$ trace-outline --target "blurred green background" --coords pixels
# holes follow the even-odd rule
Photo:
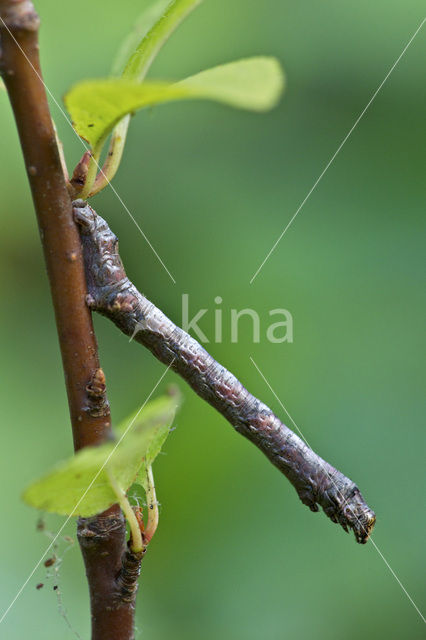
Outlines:
[[[213,338],[215,296],[223,297],[222,311],[229,320],[230,308],[258,310],[262,323],[261,344],[252,343],[250,323],[242,321],[239,344],[231,344],[228,320],[222,344],[210,343],[209,351],[284,419],[283,411],[248,358],[252,356],[314,449],[357,482],[379,518],[373,539],[418,606],[425,604],[422,589],[422,447],[421,322],[426,306],[421,294],[421,235],[424,231],[425,29],[418,36],[252,286],[249,280],[421,21],[425,4],[419,0],[345,3],[286,0],[206,0],[169,41],[152,68],[151,77],[179,78],[215,64],[254,54],[275,54],[285,66],[288,84],[281,106],[268,115],[253,115],[206,103],[175,104],[140,114],[133,120],[125,157],[114,185],[176,279],[174,286],[110,189],[92,201],[118,235],[128,272],[140,289],[178,323],[181,319],[181,293],[189,293],[191,310],[210,309],[199,326]],[[180,382],[186,400],[164,454],[156,464],[157,491],[162,505],[160,527],[143,565],[137,617],[139,637],[151,639],[337,639],[423,637],[422,620],[373,545],[361,546],[321,514],[312,514],[299,501],[292,487],[253,446],[237,435],[224,420]],[[1,339],[2,505],[0,590],[2,609],[8,605],[47,546],[48,539],[35,530],[37,514],[19,500],[23,488],[56,461],[69,455],[72,445],[65,392],[52,311],[33,210],[10,108],[5,93],[0,95],[1,288],[2,294]],[[82,78],[107,76],[115,50],[145,3],[128,0],[66,3],[40,0],[36,4],[42,18],[41,49],[45,81],[58,101],[71,84]],[[165,368],[148,353],[128,340],[103,318],[94,318],[115,421],[143,402]],[[0,629],[1,638],[42,640],[75,638],[58,611],[53,585],[43,566],[36,571]],[[72,627],[85,639],[89,637],[88,594],[78,547],[65,554],[60,574],[60,593]],[[294,319],[294,344],[272,345],[265,340],[269,309],[290,309]],[[71,168],[81,155],[82,146],[53,102],[52,109]],[[49,529],[56,531],[64,519],[48,517]],[[159,390],[177,379],[170,372]],[[74,522],[65,531],[74,536]]]

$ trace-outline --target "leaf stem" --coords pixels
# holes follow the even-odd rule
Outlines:
[[[108,478],[111,486],[117,497],[118,502],[130,527],[131,538],[130,547],[134,553],[139,553],[144,549],[144,545],[140,528],[138,521],[125,493],[119,485],[113,475],[108,470],[107,472]]]
[[[52,125],[54,130],[55,138],[58,150],[60,160],[65,180],[67,181],[69,180],[69,176],[65,157],[64,152],[63,145],[60,139],[59,138],[56,126],[53,120],[52,121]]]
[[[146,474],[146,484],[145,489],[147,501],[148,514],[147,521],[147,525],[144,532],[144,541],[146,545],[152,540],[157,528],[159,520],[158,502],[156,496],[152,467],[151,465],[147,467]]]
[[[89,163],[87,174],[85,179],[85,183],[81,191],[78,195],[78,197],[84,200],[88,198],[96,179],[96,176],[99,166],[100,155],[103,144],[102,140],[92,152]]]
[[[126,115],[116,126],[113,131],[106,159],[93,184],[88,197],[92,197],[101,191],[113,178],[117,171],[121,161],[124,149],[128,128],[130,121],[130,115]]]

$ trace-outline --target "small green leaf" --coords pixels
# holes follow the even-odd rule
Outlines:
[[[170,425],[164,424],[166,425],[159,425],[155,430],[155,434],[152,438],[149,447],[142,463],[137,473],[134,483],[139,484],[147,491],[147,470],[153,463],[156,458],[159,454],[170,432]]]
[[[73,121],[73,125],[78,134],[89,143],[96,156],[104,141],[115,125],[125,115],[143,107],[175,99],[188,98],[188,91],[166,83],[147,83],[142,85],[118,79],[102,80],[84,81],[74,86],[65,97],[65,103]]]
[[[159,397],[147,403],[142,409],[132,413],[125,419],[120,422],[118,426],[113,429],[118,438],[126,431],[130,424],[132,424],[131,429],[132,433],[138,433],[145,429],[157,428],[158,426],[165,425],[169,428],[173,422],[176,412],[179,408],[181,403],[181,395],[178,387],[174,385],[170,385],[167,394]]]
[[[117,76],[121,74],[126,63],[137,47],[140,48],[140,46],[145,40],[147,35],[165,13],[166,9],[170,3],[170,0],[156,0],[140,14],[132,30],[123,41],[118,51],[112,67],[112,75]]]
[[[145,459],[150,464],[159,452],[172,423],[178,399],[176,394],[159,398],[147,404],[136,418],[136,413],[118,427],[118,436],[123,438],[119,444],[109,443],[96,447],[85,448],[69,459],[55,466],[51,472],[29,486],[23,495],[24,501],[41,510],[61,514],[88,517],[106,509],[117,501],[117,494],[111,486],[111,476],[117,486],[125,492],[137,479],[141,466],[145,474]],[[134,423],[129,427],[133,418]]]
[[[119,486],[125,491],[132,484],[141,465],[149,445],[149,430],[137,436],[128,435],[114,452],[114,443],[84,449],[68,460],[58,464],[51,472],[34,483],[24,492],[23,497],[24,501],[33,506],[44,511],[53,512],[63,515],[70,515],[87,517],[103,511],[117,501],[115,493],[112,488],[109,480],[108,473],[112,474]]]
[[[147,404],[137,417],[131,430],[137,433],[141,430],[150,428],[150,441],[142,463],[133,484],[140,484],[146,491],[146,482],[147,468],[152,465],[154,461],[160,452],[169,434],[176,412],[181,404],[181,396],[178,388],[173,386],[169,390],[168,395],[164,395]],[[119,434],[123,433],[134,418],[132,414],[118,426],[115,431]]]
[[[283,89],[283,74],[277,60],[273,58],[257,57],[222,65],[200,73],[176,83],[145,83],[141,84],[118,79],[85,81],[74,86],[65,97],[65,103],[73,121],[74,127],[79,135],[90,143],[92,148],[98,153],[104,141],[115,125],[125,115],[145,107],[176,100],[193,99],[210,99],[244,109],[262,111],[270,109],[276,105]]]

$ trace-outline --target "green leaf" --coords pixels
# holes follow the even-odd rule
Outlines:
[[[123,41],[118,51],[113,64],[112,71],[112,75],[116,76],[121,74],[129,58],[134,52],[137,47],[139,48],[152,28],[165,13],[166,9],[170,4],[170,0],[157,0],[141,13],[136,22],[132,31]]]
[[[129,59],[123,71],[123,78],[134,81],[141,82],[146,75],[148,70],[156,56],[169,37],[187,16],[200,4],[202,0],[172,0],[165,11],[161,12],[161,8],[164,4],[164,2],[157,0],[156,5],[152,9],[158,16],[158,20],[152,23],[152,27],[144,36]]]
[[[194,92],[194,97],[209,98],[239,108],[256,111],[266,111],[276,106],[284,88],[284,76],[280,64],[277,59],[266,56],[249,58],[222,65],[203,71],[180,82],[175,86],[186,87]]]
[[[69,459],[55,466],[53,470],[29,486],[23,495],[24,502],[41,510],[66,515],[89,517],[106,509],[117,501],[117,495],[111,485],[110,476],[124,492],[135,482],[141,467],[145,470],[145,460],[152,462],[159,451],[166,436],[170,429],[177,403],[177,396],[170,395],[148,403],[137,418],[133,416],[119,427],[119,436],[123,438],[119,444],[109,443],[96,447],[85,448]],[[126,434],[126,430],[131,423],[131,418],[135,421]]]
[[[141,85],[117,79],[110,80],[103,80],[83,81],[72,88],[65,97],[65,103],[73,121],[73,125],[79,136],[87,141],[97,155],[101,146],[114,126],[123,116],[137,109],[169,100],[188,97],[188,91],[174,87],[166,83],[149,83]]]
[[[157,428],[158,426],[165,425],[169,428],[173,422],[175,415],[181,404],[181,395],[178,387],[174,385],[170,385],[167,394],[159,397],[147,403],[142,410],[134,412],[121,421],[118,426],[113,429],[118,438],[124,433],[133,421],[131,429],[132,433],[136,434],[145,429]]]
[[[170,425],[164,424],[166,425],[160,425],[155,429],[155,434],[151,440],[149,447],[142,463],[137,473],[134,483],[139,484],[147,491],[147,470],[153,463],[156,458],[159,454],[170,432]]]
[[[113,475],[120,487],[126,490],[134,480],[148,446],[147,433],[137,439],[129,435],[114,452],[114,444],[106,444],[96,448],[90,447],[79,452],[73,457],[55,466],[51,472],[34,483],[24,492],[23,497],[24,501],[33,506],[44,511],[53,512],[63,515],[90,516],[107,508],[117,501],[116,495],[111,487],[107,471]]]
[[[176,412],[180,405],[181,401],[181,396],[178,388],[174,386],[169,389],[168,395],[162,396],[147,404],[135,420],[133,428],[137,434],[140,430],[151,428],[150,442],[145,454],[144,459],[134,480],[134,484],[140,484],[146,491],[146,472],[148,467],[152,465],[154,461],[159,454],[169,434]],[[122,422],[116,430],[118,434],[123,433],[129,424],[134,418],[133,414]]]
[[[200,73],[176,83],[138,83],[117,79],[84,81],[74,86],[65,97],[65,103],[73,121],[74,127],[79,135],[87,141],[97,153],[108,135],[119,120],[127,114],[142,108],[176,100],[199,99],[210,99],[236,107],[256,111],[266,111],[276,105],[282,92],[284,83],[283,74],[277,59],[265,57],[256,57],[222,65]]]

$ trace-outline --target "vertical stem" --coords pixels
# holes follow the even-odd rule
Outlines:
[[[124,492],[116,481],[113,475],[107,472],[108,473],[109,481],[117,497],[118,502],[129,525],[131,536],[130,543],[129,545],[131,550],[136,553],[142,552],[144,547],[143,543],[142,534],[137,517],[130,504],[125,492]]]
[[[144,534],[144,540],[146,544],[149,544],[156,531],[158,525],[159,517],[158,503],[156,495],[155,487],[152,469],[152,466],[148,466],[146,472],[146,485],[145,487],[148,513],[147,520],[147,525]]]
[[[116,173],[120,164],[124,149],[128,129],[130,121],[130,115],[127,115],[117,124],[113,131],[106,159],[102,167],[90,189],[90,196],[96,195],[100,191],[112,180]]]
[[[72,217],[72,205],[67,187],[40,69],[38,37],[39,19],[30,0],[0,0],[0,71],[6,85],[16,122],[40,231],[54,309],[65,377],[75,449],[101,443],[110,437],[110,412],[105,390],[105,376],[100,368],[96,341],[90,313],[85,303],[86,286],[80,238]],[[128,577],[128,554],[125,545],[125,526],[119,506],[115,505],[107,512],[92,519],[90,523],[94,530],[103,534],[85,536],[89,527],[80,526],[79,538],[85,562],[91,597],[93,639],[100,640],[128,640],[133,637],[134,599],[136,588],[130,589],[132,597],[121,598],[118,583],[120,570]],[[137,575],[137,557],[131,556],[131,578]]]
[[[85,304],[86,286],[79,235],[72,216],[72,204],[67,188],[40,70],[38,50],[38,33],[39,19],[31,3],[26,0],[0,0],[1,71],[9,96],[17,126],[39,226],[54,307],[68,395],[75,449],[102,442],[110,434],[110,419],[108,410],[103,416],[93,415],[90,409],[87,388],[99,367],[97,345],[90,312]]]

